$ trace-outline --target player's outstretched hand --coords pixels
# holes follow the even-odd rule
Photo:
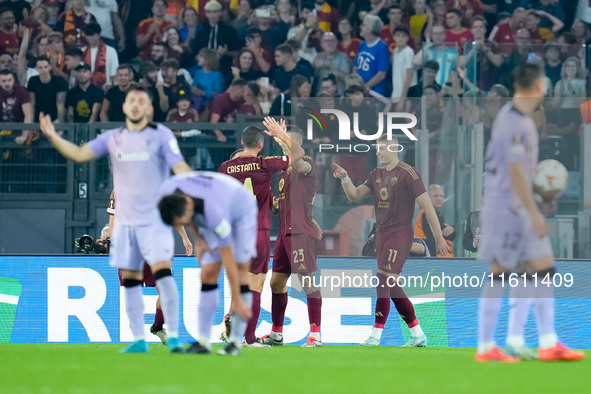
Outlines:
[[[239,298],[235,299],[233,296],[231,304],[230,311],[231,315],[233,313],[238,315],[246,321],[248,321],[252,315],[252,311],[251,310],[241,298]]]
[[[547,224],[543,215],[539,212],[536,213],[536,214],[532,216],[531,221],[532,219],[532,225],[533,229],[538,236],[543,237],[547,235],[548,235],[548,229]]]
[[[336,168],[333,174],[334,177],[340,179],[342,179],[348,176],[348,174],[346,170],[337,164],[335,163],[332,164],[336,167]]]
[[[443,237],[442,237],[437,238],[436,236],[436,250],[437,254],[440,254],[444,256],[449,253],[449,248],[447,244],[447,243]]]
[[[283,134],[285,134],[285,132],[282,127],[274,118],[268,116],[263,119],[263,124],[266,128],[265,133],[270,136],[273,137],[277,137]]]
[[[45,115],[42,111],[39,116],[40,123],[41,129],[43,133],[50,141],[58,135],[56,132],[51,119],[50,115]]]

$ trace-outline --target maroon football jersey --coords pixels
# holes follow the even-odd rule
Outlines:
[[[313,223],[313,209],[315,194],[316,196],[317,182],[315,176],[315,169],[313,160],[306,155],[303,159],[311,165],[311,172],[305,175],[301,174],[291,168],[282,172],[279,184],[279,206],[280,224],[279,235],[294,234],[304,234],[317,235],[317,230]]]
[[[270,212],[270,207],[272,196],[270,189],[271,178],[273,173],[287,169],[289,162],[287,156],[273,157],[239,157],[222,163],[217,171],[231,176],[243,183],[256,197],[259,211],[258,214],[258,229],[271,229]]]
[[[199,118],[198,112],[194,108],[189,108],[185,114],[183,115],[180,114],[178,108],[173,108],[175,109],[170,110],[167,116],[167,122],[189,123],[190,122],[198,122]]]
[[[426,190],[421,178],[415,168],[401,161],[390,172],[384,167],[379,167],[373,170],[364,184],[370,189],[373,195],[376,221],[379,228],[383,228],[401,225],[408,225],[412,226],[412,221],[414,214],[415,201],[417,197],[426,192]]]

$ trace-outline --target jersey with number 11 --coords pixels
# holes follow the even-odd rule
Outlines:
[[[247,189],[251,191],[257,200],[258,210],[258,229],[271,229],[270,212],[270,206],[272,195],[270,192],[270,184],[273,173],[287,169],[289,165],[289,161],[286,156],[272,157],[239,157],[222,163],[217,171],[231,176],[243,183]]]

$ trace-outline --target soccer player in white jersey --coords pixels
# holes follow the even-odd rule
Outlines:
[[[144,260],[150,265],[160,292],[162,310],[168,326],[168,347],[171,352],[182,352],[178,339],[179,303],[178,290],[171,272],[171,262],[174,250],[173,230],[162,222],[157,207],[160,187],[169,176],[171,168],[175,174],[192,171],[181,155],[176,138],[168,128],[150,123],[154,111],[150,94],[143,86],[135,85],[128,90],[123,107],[126,118],[126,126],[105,132],[83,146],[78,146],[62,138],[56,131],[49,116],[41,114],[40,119],[42,131],[57,150],[65,157],[78,163],[92,160],[110,154],[114,186],[118,206],[110,252],[110,265],[121,269],[126,298],[126,307],[134,342],[121,352],[128,353],[142,353],[149,352],[144,337],[144,326],[142,286]]]
[[[552,280],[555,270],[552,248],[550,243],[547,224],[533,197],[533,178],[538,161],[538,133],[531,115],[540,105],[544,97],[544,72],[537,64],[525,64],[516,69],[514,81],[515,94],[512,100],[501,109],[493,125],[491,140],[487,147],[485,162],[484,194],[486,198],[481,216],[483,238],[479,250],[478,258],[491,263],[490,270],[493,279],[484,285],[479,308],[479,333],[476,361],[518,362],[522,358],[529,358],[531,352],[527,348],[523,339],[523,328],[530,303],[528,299],[535,299],[539,342],[538,358],[542,361],[567,361],[584,359],[584,353],[571,350],[560,343],[554,329],[554,300]],[[508,343],[510,351],[514,356],[503,353],[495,346],[494,333],[503,294],[502,274],[506,278],[519,262],[525,262],[534,271],[533,280],[521,281],[517,288],[512,289],[511,326],[521,326],[521,332],[510,333]],[[514,324],[521,315],[523,324]]]

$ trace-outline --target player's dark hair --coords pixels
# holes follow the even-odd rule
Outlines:
[[[250,82],[248,82],[247,86],[252,92],[255,98],[259,96],[260,92],[260,87],[257,82],[252,81]]]
[[[247,126],[242,133],[242,140],[245,148],[256,148],[259,142],[264,141],[264,135],[263,131],[259,128],[255,126]]]
[[[13,71],[6,69],[2,69],[4,70],[0,70],[0,75],[11,75],[15,76],[14,75]]]
[[[514,73],[514,87],[516,91],[531,91],[534,87],[538,80],[539,80],[544,76],[544,72],[542,68],[536,63],[527,63],[517,68]]]
[[[102,32],[100,25],[97,23],[90,23],[85,27],[84,32],[86,36],[89,36],[97,34],[101,34]]]
[[[229,160],[231,160],[237,157],[238,154],[243,152],[245,150],[243,149],[239,149],[235,151],[230,155]]]
[[[170,69],[179,70],[180,68],[179,62],[175,59],[166,59],[161,65],[161,69],[164,70]]]
[[[65,53],[65,56],[77,57],[81,59],[84,58],[84,53],[78,48],[70,48],[72,49],[68,49]]]
[[[348,89],[347,87],[346,93],[347,95],[356,94],[360,94],[358,93],[365,95],[365,90],[362,86],[356,85],[351,85]]]
[[[323,78],[321,82],[329,81],[333,83],[335,85],[337,85],[337,81],[335,75],[331,73],[327,76]]]
[[[0,9],[0,15],[6,12],[12,12],[14,16],[15,14],[15,13],[13,9],[8,7],[9,6],[5,6],[1,8]]]
[[[165,0],[153,0],[153,7],[154,5],[157,1],[159,1],[163,2],[166,8],[168,8],[168,6],[169,6],[167,1]]]
[[[126,97],[132,92],[142,92],[146,94],[147,94],[151,101],[153,100],[153,96],[150,90],[142,84],[138,83],[132,83],[126,93]]]
[[[232,82],[230,86],[234,86],[243,87],[247,85],[249,83],[244,79],[240,78]]]
[[[163,47],[166,51],[169,47],[169,46],[167,42],[163,41],[158,41],[153,44],[152,47],[154,46],[158,46]]]
[[[410,37],[410,30],[408,26],[403,24],[399,24],[401,25],[396,26],[393,33],[394,33],[394,36],[397,33],[401,33],[405,34]]]
[[[132,77],[135,75],[135,71],[131,65],[127,64],[121,64],[117,69],[117,71],[122,70],[127,70],[131,73]]]
[[[179,193],[163,196],[158,203],[158,207],[163,222],[171,227],[173,225],[175,218],[183,216],[185,212],[186,206],[186,201],[185,196]]]
[[[487,22],[485,18],[479,15],[477,15],[472,18],[470,26],[473,27],[474,23],[477,21],[479,21],[483,23],[485,27],[487,26]]]
[[[437,85],[433,84],[429,84],[423,88],[423,92],[424,91],[427,89],[431,89],[438,93],[441,91],[441,87],[440,87]]]

